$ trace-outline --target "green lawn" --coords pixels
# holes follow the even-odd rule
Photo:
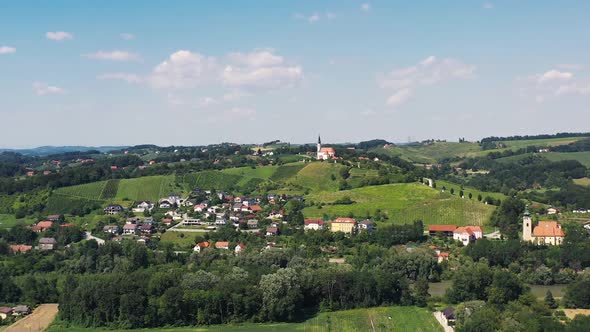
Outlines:
[[[206,233],[196,232],[170,232],[170,231],[161,235],[160,242],[168,242],[174,244],[176,248],[181,249],[192,249],[195,244],[195,237],[198,235],[202,236]]]
[[[383,332],[390,331],[436,332],[443,331],[431,312],[424,308],[410,307],[378,307],[380,308],[361,309],[322,313],[315,317],[301,323],[225,325],[208,327],[147,329],[135,330],[112,330],[100,329],[66,328],[59,323],[53,324],[46,332],[68,332],[72,331],[87,332],[110,331],[115,332],[138,331],[181,332],[252,332],[258,331],[267,332],[297,332],[301,331],[326,332],[346,332],[369,331]]]
[[[28,218],[18,219],[17,220],[14,214],[0,214],[0,228],[10,228],[18,224],[18,223],[22,223],[28,225],[30,225],[36,222],[36,221],[37,220]]]

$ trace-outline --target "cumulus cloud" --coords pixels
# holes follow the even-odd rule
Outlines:
[[[553,69],[546,72],[539,76],[538,81],[539,83],[543,83],[553,81],[564,81],[569,80],[573,78],[573,74],[570,72],[561,72],[557,70]]]
[[[387,100],[386,104],[391,107],[398,107],[406,101],[414,94],[415,90],[423,86],[438,84],[448,81],[468,79],[474,76],[475,66],[450,58],[444,59],[439,59],[434,56],[430,56],[413,66],[395,69],[380,78],[379,85],[384,89],[393,90],[393,92]]]
[[[62,41],[69,40],[73,39],[73,34],[72,34],[68,32],[60,31],[57,31],[53,32],[46,32],[45,36],[48,39],[56,41]]]
[[[135,39],[135,35],[131,33],[122,33],[119,35],[121,39],[126,40],[131,40]]]
[[[65,92],[66,91],[62,88],[55,86],[48,85],[47,83],[39,82],[34,82],[32,85],[34,92],[38,95],[57,94],[61,94]]]
[[[517,81],[520,82],[520,94],[526,98],[529,98],[538,103],[545,103],[569,95],[585,96],[590,95],[590,78],[580,78],[571,71],[561,71],[557,69],[551,69],[541,73],[522,78],[517,78]],[[566,66],[571,69],[580,68],[579,65]],[[556,68],[564,68],[561,64]]]
[[[0,46],[0,55],[7,54],[11,54],[16,52],[16,48],[14,47],[4,46]]]
[[[119,80],[124,81],[128,83],[142,83],[143,79],[138,75],[129,73],[106,73],[98,76],[97,75],[97,79],[102,80]]]
[[[115,50],[113,51],[100,51],[93,53],[88,54],[84,54],[83,56],[91,59],[103,60],[116,61],[132,61],[140,59],[137,54],[125,51]]]
[[[258,67],[273,66],[282,64],[284,60],[283,57],[273,54],[274,50],[270,49],[266,50],[255,50],[254,52],[246,53],[235,52],[228,55],[229,61],[236,64],[240,65],[244,65],[250,67]]]
[[[167,60],[157,65],[152,72],[150,79],[151,84],[157,88],[189,88],[194,87],[204,82],[216,80],[218,75],[218,65],[215,57],[208,57],[204,55],[186,50],[180,50],[170,55]]]
[[[364,3],[360,5],[362,6],[360,7],[362,11],[366,12],[370,11],[371,7],[372,6],[368,3]]]

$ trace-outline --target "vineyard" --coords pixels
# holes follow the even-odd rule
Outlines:
[[[188,174],[184,176],[184,183],[190,188],[212,189],[221,190],[230,190],[237,187],[237,183],[243,178],[240,175],[228,174],[218,171],[203,171],[201,172]]]
[[[378,211],[387,215],[390,222],[402,223],[411,222],[418,219],[423,220],[425,224],[450,224],[465,225],[470,224],[483,225],[489,218],[495,207],[478,202],[474,199],[461,199],[455,195],[443,194],[433,189],[423,185],[412,183],[414,184],[395,184],[376,186],[372,186],[330,193],[326,192],[310,195],[308,199],[309,203],[313,202],[316,206],[307,207],[303,211],[305,216],[311,218],[320,218],[326,215],[332,218],[352,215],[358,218],[363,218],[377,215]],[[325,205],[319,208],[318,203],[332,203],[344,198],[349,198],[355,203],[347,204]]]
[[[69,196],[94,200],[100,199],[104,189],[109,181],[100,181],[86,184],[60,188],[54,191],[60,195]]]
[[[315,317],[300,323],[249,324],[237,325],[221,325],[205,327],[170,327],[158,329],[150,329],[150,331],[161,332],[252,332],[256,331],[267,332],[297,332],[301,331],[322,332],[350,332],[363,331],[386,332],[390,331],[443,332],[442,328],[427,308],[407,307],[382,307],[321,313]],[[58,321],[49,328],[47,332],[68,332],[72,331],[89,332],[109,331],[114,332],[129,332],[134,330],[112,330],[88,328],[70,328],[61,326]]]
[[[104,200],[107,199],[112,199],[116,197],[118,191],[119,185],[120,180],[116,179],[110,179],[112,180],[108,180],[102,191],[101,195],[100,193],[100,198]]]
[[[133,201],[148,200],[153,201],[157,201],[161,198],[173,193],[179,193],[183,190],[175,187],[175,179],[174,175],[170,175],[166,176],[152,176],[130,179],[124,179],[120,181],[118,190],[115,198],[119,200],[127,199]]]
[[[288,164],[280,166],[277,169],[274,173],[270,178],[270,180],[277,182],[281,182],[286,180],[296,175],[300,170],[304,168],[307,164],[299,163],[295,164]]]

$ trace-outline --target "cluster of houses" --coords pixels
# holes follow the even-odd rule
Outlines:
[[[53,237],[41,237],[38,241],[37,248],[31,245],[21,244],[14,244],[9,246],[11,252],[16,253],[26,253],[34,249],[45,251],[55,250],[58,245],[58,241]],[[44,221],[40,221],[35,224],[28,227],[31,230],[37,233],[43,233],[47,231],[60,221],[60,215],[51,215]],[[58,225],[61,227],[71,227],[75,225],[71,223],[63,223]]]
[[[18,305],[14,307],[0,307],[0,320],[4,320],[10,317],[19,317],[30,314],[31,310],[30,309],[27,305]]]
[[[230,243],[226,241],[219,241],[214,243],[206,242],[200,242],[195,245],[193,249],[194,252],[200,253],[206,249],[213,248],[221,250],[230,250]],[[247,247],[243,244],[241,243],[237,243],[233,248],[233,250],[236,255],[239,254],[243,253],[245,251]]]

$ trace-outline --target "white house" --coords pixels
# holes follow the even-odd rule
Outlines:
[[[135,235],[137,231],[137,227],[139,227],[135,224],[125,224],[123,227],[123,234],[126,235]]]
[[[320,230],[324,229],[324,222],[321,220],[305,220],[304,225],[304,230]]]
[[[246,248],[246,246],[244,244],[240,243],[236,245],[234,250],[235,254],[241,254]]]
[[[141,213],[145,212],[146,211],[150,211],[153,209],[154,205],[154,204],[149,201],[142,201],[138,203],[135,208],[132,209],[132,212]]]
[[[460,227],[456,228],[453,232],[453,238],[455,241],[459,241],[463,243],[463,245],[467,245],[483,237],[483,232],[480,226],[466,226],[464,227]]]

